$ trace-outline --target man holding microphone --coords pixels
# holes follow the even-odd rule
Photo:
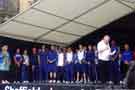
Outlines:
[[[99,64],[100,76],[100,80],[102,83],[106,83],[106,82],[111,80],[109,80],[110,76],[109,78],[110,74],[109,76],[110,72],[109,74],[110,66],[110,61],[111,63],[110,57],[116,53],[116,51],[111,52],[110,43],[109,45],[110,37],[109,35],[105,35],[101,41],[97,44],[97,48],[98,54]]]

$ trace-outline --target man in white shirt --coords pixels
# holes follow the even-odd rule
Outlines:
[[[98,43],[97,47],[98,55],[99,63],[100,75],[100,79],[102,83],[107,83],[105,82],[110,81],[109,78],[110,74],[109,76],[110,61],[110,56],[114,54],[115,54],[116,51],[111,52],[111,49],[109,44],[110,38],[110,36],[106,35],[105,35],[102,40]]]

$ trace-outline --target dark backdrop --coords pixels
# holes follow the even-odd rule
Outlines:
[[[71,45],[72,46],[74,47],[79,44],[85,44],[83,45],[92,44],[97,44],[97,43],[105,34],[109,34],[112,38],[113,39],[117,41],[117,43],[121,46],[123,46],[123,44],[128,43],[129,43],[132,49],[135,47],[135,13],[132,13],[128,15],[123,17],[118,20],[111,23],[110,24],[103,27],[92,33],[87,35]]]

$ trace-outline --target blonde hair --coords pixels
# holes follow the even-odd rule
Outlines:
[[[5,44],[2,48],[2,51],[7,51],[8,50],[8,46],[6,45]]]

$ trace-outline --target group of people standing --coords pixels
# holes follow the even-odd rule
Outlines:
[[[98,58],[99,64],[99,68],[100,72],[99,70],[100,81],[102,81],[102,83],[106,83],[106,82],[110,83],[114,83],[118,84],[119,83],[123,83],[125,77],[129,67],[129,65],[133,60],[133,54],[129,47],[129,45],[127,44],[124,45],[124,49],[122,52],[119,46],[117,46],[115,41],[113,39],[111,42],[111,46],[110,44],[110,43],[109,43],[111,39],[110,36],[106,35],[105,35],[101,41],[97,44]]]
[[[62,83],[60,82],[67,83],[79,83],[96,82],[100,81],[102,83],[115,83],[117,84],[121,82],[119,81],[123,81],[129,66],[129,64],[133,59],[133,54],[130,49],[128,44],[124,44],[124,51],[122,52],[120,51],[120,47],[117,46],[115,41],[113,39],[111,42],[111,46],[109,43],[111,38],[107,35],[105,35],[101,41],[97,45],[87,45],[89,46],[78,45],[78,48],[74,48],[74,49],[70,47],[64,48],[59,47],[59,48],[52,45],[47,49],[44,44],[40,49],[34,48],[32,48],[32,53],[30,54],[29,55],[27,50],[24,50],[22,55],[20,48],[16,49],[16,52],[13,57],[15,66],[16,66],[16,81],[27,82],[29,81],[30,72],[29,71],[31,67],[31,72],[32,79],[34,82],[39,81],[43,82],[56,83]],[[0,54],[0,80],[3,82],[7,82],[6,78],[1,78],[1,76],[5,75],[6,73],[3,74],[3,70],[4,71],[9,71],[9,68],[11,60],[10,56],[8,52],[8,48],[7,46],[3,46]],[[4,64],[5,66],[4,70],[2,68]]]

